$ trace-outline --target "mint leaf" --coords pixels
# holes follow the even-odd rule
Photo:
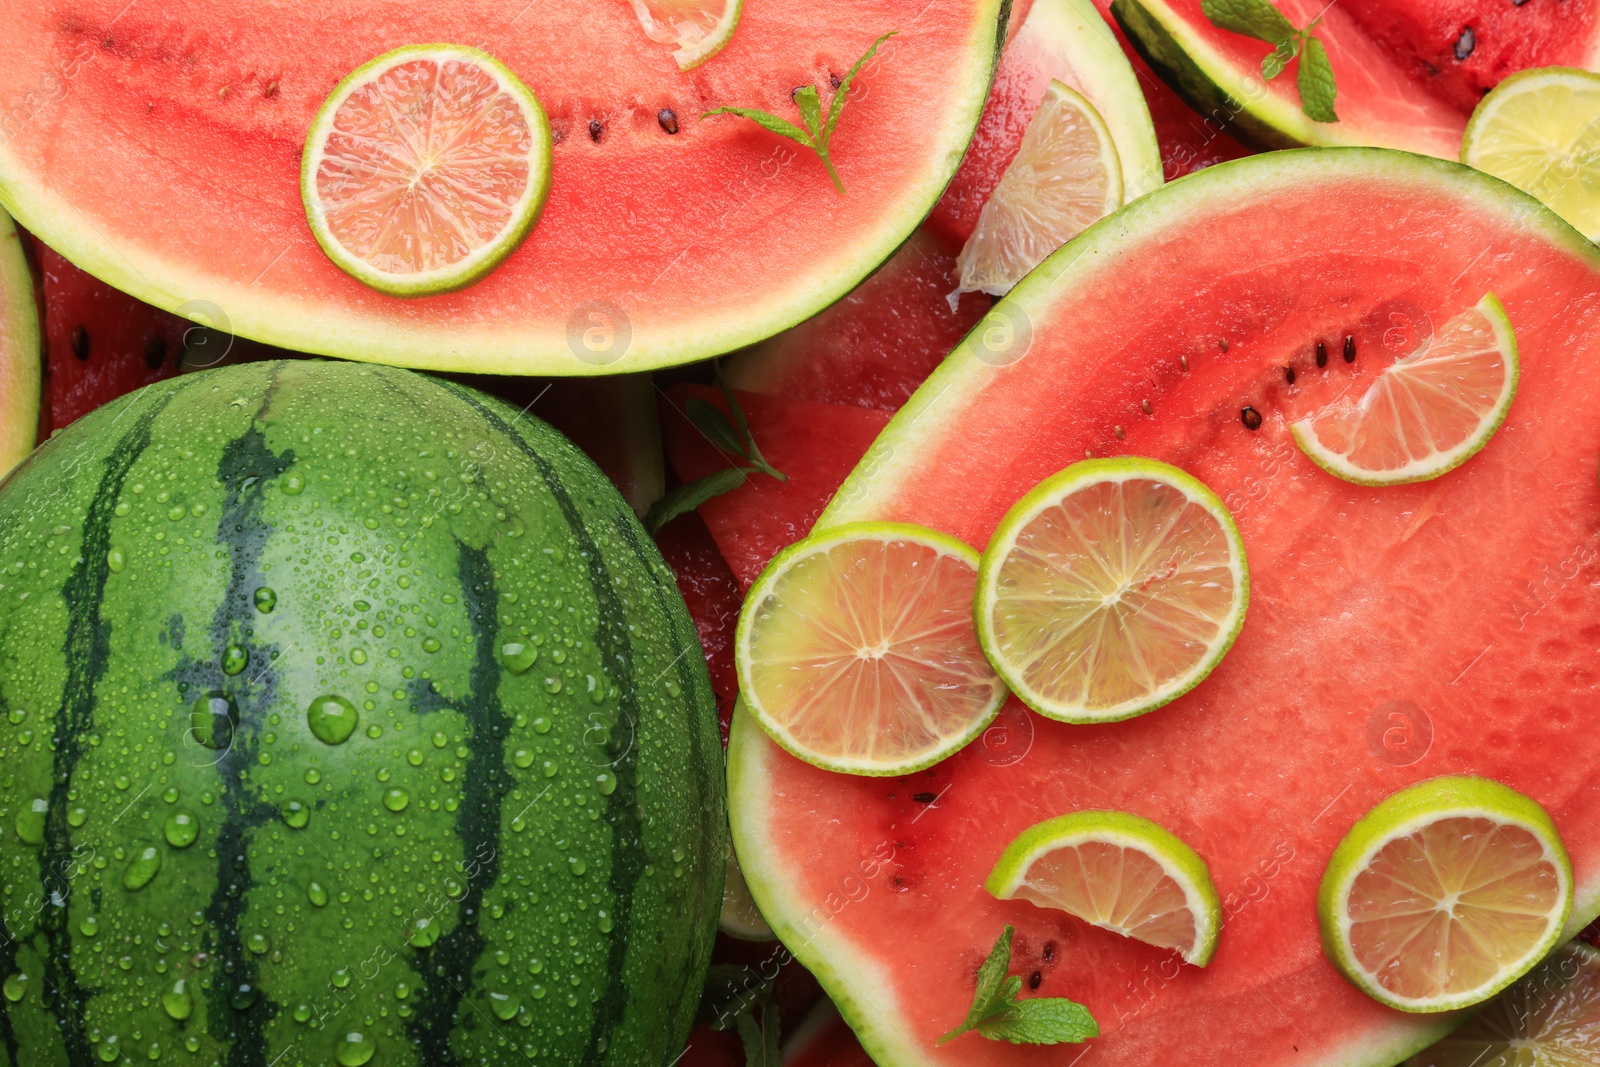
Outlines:
[[[746,456],[745,435],[735,430],[724,413],[699,397],[689,398],[685,408],[685,414],[692,424],[716,446],[726,452],[742,456]]]
[[[721,114],[733,114],[755,122],[771,132],[792,140],[805,147],[815,149],[816,147],[808,133],[784,119],[761,110],[724,106],[711,109],[702,115],[702,119]]]
[[[1278,43],[1275,48],[1261,60],[1261,68],[1264,79],[1270,80],[1281,74],[1291,60],[1299,53],[1300,43],[1299,36]]]
[[[794,95],[795,102],[800,111],[807,129],[811,130],[815,140],[815,131],[821,130],[823,126],[819,95],[815,86],[807,85],[796,91]],[[819,139],[818,144],[823,144]]]
[[[1079,1043],[1099,1035],[1098,1026],[1086,1007],[1064,998],[1037,998],[1018,1000],[1023,980],[1018,976],[1005,977],[1009,967],[1013,928],[1007,924],[978,973],[973,1003],[965,1020],[957,1027],[939,1038],[937,1044],[941,1045],[972,1030],[991,1040],[1004,1040],[1019,1044]]]
[[[745,1056],[746,1067],[781,1067],[781,1056],[779,1046],[779,1023],[778,1008],[769,994],[761,1001],[760,1022],[755,1021],[754,1012],[748,1011],[740,1015],[737,1020],[737,1027]]]
[[[891,37],[897,35],[899,31],[891,31],[879,37],[856,63],[841,82],[831,101],[825,127],[823,128],[821,140],[824,148],[830,140],[844,108],[846,97],[854,79],[860,71],[874,56],[882,44]]]
[[[1274,45],[1297,35],[1297,28],[1267,0],[1201,0],[1202,13],[1218,28],[1252,37]]]
[[[643,521],[646,530],[653,535],[674,518],[693,510],[710,500],[743,485],[748,475],[757,472],[755,468],[741,468],[723,469],[696,481],[678,487],[666,493],[650,507]]]
[[[752,463],[761,471],[781,482],[787,482],[787,476],[774,468],[766,461],[757,444],[750,429],[747,418],[724,374],[721,363],[717,361],[714,365],[714,376],[733,416],[743,445],[736,450]]]
[[[1309,118],[1322,123],[1330,123],[1339,121],[1335,111],[1336,87],[1334,75],[1326,50],[1321,41],[1314,36],[1307,36],[1300,60],[1297,83],[1303,111]]]

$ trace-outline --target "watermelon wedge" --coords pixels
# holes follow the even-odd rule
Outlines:
[[[942,764],[903,780],[870,780],[827,773],[788,756],[737,712],[728,756],[733,839],[753,895],[777,933],[818,976],[878,1064],[1204,1065],[1389,1067],[1460,1020],[1393,1013],[1346,984],[1320,952],[1314,890],[1337,841],[1379,799],[1414,781],[1446,773],[1485,774],[1532,796],[1551,811],[1573,855],[1579,892],[1572,933],[1600,913],[1600,755],[1588,713],[1600,700],[1600,609],[1592,592],[1600,576],[1600,386],[1579,357],[1600,345],[1600,251],[1528,197],[1459,165],[1379,149],[1282,152],[1221,164],[1158,191],[1090,229],[1035,271],[954,352],[885,430],[817,524],[869,519],[922,523],[982,546],[1007,508],[1042,478],[1089,454],[1150,456],[1185,467],[1226,499],[1250,554],[1254,603],[1238,643],[1206,682],[1156,713],[1117,725],[1071,726],[1034,717],[1013,700],[988,735]],[[1431,483],[1367,489],[1327,476],[1294,446],[1287,427],[1296,411],[1358,386],[1490,290],[1505,302],[1522,351],[1521,390],[1505,424],[1474,459]],[[1029,904],[994,900],[980,885],[1010,839],[1040,819],[1086,808],[1127,810],[1170,827],[1210,863],[1227,916],[1215,958],[1202,972],[1162,952]],[[1005,924],[1017,927],[1011,966],[1035,995],[1069,997],[1090,1007],[1104,1035],[1088,1045],[1018,1049],[971,1035],[935,1047],[971,1004],[976,969]],[[1338,352],[1348,335],[1357,358],[1316,367],[1318,341]]]
[[[1296,28],[1317,21],[1316,35],[1326,47],[1337,84],[1337,123],[1316,123],[1302,112],[1296,85],[1298,59],[1272,81],[1262,79],[1261,62],[1273,45],[1214,26],[1202,11],[1202,0],[1114,0],[1110,8],[1139,52],[1196,109],[1247,140],[1269,148],[1297,145],[1373,145],[1398,148],[1456,159],[1467,118],[1482,95],[1509,74],[1527,68],[1556,65],[1595,68],[1600,62],[1600,4],[1593,0],[1528,3],[1511,0],[1343,0],[1277,0],[1276,6]]]
[[[39,427],[41,367],[39,317],[32,276],[24,252],[21,235],[4,212],[0,210],[0,478],[34,447]]]
[[[187,0],[156,4],[15,0],[0,45],[0,200],[26,227],[94,275],[167,311],[201,299],[225,311],[236,333],[294,350],[439,369],[528,374],[623,372],[700,359],[750,344],[802,320],[841,297],[898,247],[933,206],[955,170],[983,107],[1007,11],[1005,0],[854,0],[833,5],[823,20],[806,0],[771,0],[749,5],[725,50],[689,74],[643,32],[630,4],[545,4],[512,9],[492,0],[444,4],[293,0],[272,5],[269,32],[258,32],[260,16]],[[483,45],[539,95],[556,131],[552,190],[538,226],[521,248],[482,281],[458,293],[407,300],[373,292],[329,262],[310,232],[297,188],[301,150],[314,113],[344,75],[395,46],[434,41]],[[819,85],[823,98],[881,33],[899,30],[857,80],[830,146],[849,195],[839,196],[815,154],[742,118],[700,115],[719,104],[758,108],[796,120],[795,86]]]

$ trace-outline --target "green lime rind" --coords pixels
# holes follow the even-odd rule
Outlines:
[[[1567,852],[1549,812],[1532,799],[1492,779],[1469,776],[1447,776],[1426,780],[1389,796],[1358,820],[1331,855],[1317,894],[1317,912],[1325,955],[1349,981],[1379,1003],[1409,1013],[1434,1013],[1452,1011],[1482,1003],[1520,979],[1559,944],[1573,905],[1573,869]],[[1403,998],[1383,988],[1351,954],[1346,902],[1353,882],[1383,846],[1438,820],[1455,817],[1486,818],[1525,829],[1542,842],[1562,881],[1559,914],[1551,915],[1547,933],[1517,962],[1503,969],[1497,979],[1468,993],[1427,999]]]
[[[735,661],[741,705],[773,741],[799,759],[823,769],[862,776],[896,776],[918,771],[939,763],[978,737],[997,715],[1008,693],[997,681],[995,696],[965,730],[947,737],[942,744],[911,759],[870,763],[832,759],[796,743],[783,727],[761,704],[759,691],[751,674],[750,640],[756,615],[785,573],[799,560],[842,543],[858,540],[905,540],[923,544],[978,568],[980,558],[977,551],[957,538],[913,524],[868,521],[832,527],[793,544],[774,557],[747,593],[735,633]]]
[[[1298,420],[1290,426],[1291,436],[1304,454],[1325,471],[1345,481],[1364,486],[1379,486],[1411,484],[1433,480],[1464,464],[1481,450],[1504,423],[1516,394],[1520,379],[1519,352],[1514,330],[1503,305],[1493,293],[1487,293],[1475,306],[1494,332],[1498,348],[1506,362],[1508,372],[1500,395],[1477,431],[1459,445],[1426,464],[1412,464],[1392,472],[1376,472],[1359,467],[1321,446],[1316,438],[1309,418]]]
[[[1045,853],[1094,841],[1135,849],[1151,856],[1184,891],[1195,919],[1197,935],[1194,948],[1183,956],[1185,962],[1204,968],[1213,957],[1223,922],[1222,903],[1206,863],[1189,845],[1157,823],[1130,813],[1118,811],[1081,811],[1042,821],[1021,832],[1008,846],[985,881],[984,888],[998,899],[1012,900],[1032,865]],[[1125,932],[1079,915],[1091,924],[1119,933]]]
[[[981,557],[974,613],[980,644],[993,667],[1014,694],[1037,713],[1062,722],[1085,724],[1121,721],[1149,713],[1183,696],[1206,678],[1231,648],[1244,624],[1250,596],[1249,569],[1242,537],[1222,499],[1201,481],[1177,467],[1145,457],[1130,456],[1081,461],[1043,481],[1006,512]],[[1212,646],[1187,674],[1146,699],[1128,701],[1100,712],[1061,704],[1036,691],[1001,654],[992,621],[1000,569],[1021,530],[1047,507],[1087,485],[1104,481],[1124,481],[1136,479],[1159,481],[1172,486],[1213,515],[1225,533],[1230,545],[1235,594],[1229,624],[1220,628]]]
[[[375,290],[397,297],[423,297],[463,289],[487,275],[519,246],[539,220],[551,186],[552,136],[548,118],[538,98],[506,65],[483,50],[461,45],[437,43],[405,46],[376,57],[346,76],[321,105],[308,131],[302,159],[300,188],[309,226],[320,247],[340,269]],[[380,271],[347,250],[329,232],[321,203],[315,192],[315,179],[335,114],[354,91],[396,65],[419,57],[440,60],[455,58],[471,62],[492,74],[503,89],[519,102],[530,129],[529,183],[513,212],[512,221],[495,239],[450,266],[403,276]]]
[[[742,16],[743,0],[733,0],[723,20],[715,31],[706,38],[697,49],[675,49],[674,58],[681,72],[692,70],[710,60],[722,51],[732,39]]]

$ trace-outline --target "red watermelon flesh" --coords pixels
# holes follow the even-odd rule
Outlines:
[[[678,586],[696,626],[717,700],[724,741],[738,688],[734,662],[733,641],[743,591],[700,515],[692,511],[664,525],[654,538],[665,561],[675,572]]]
[[[782,483],[763,474],[751,474],[743,486],[701,505],[699,512],[743,589],[747,589],[776,552],[806,535],[839,486],[888,421],[887,413],[851,405],[828,404],[736,392],[756,441],[767,461],[789,478]],[[679,477],[686,483],[743,462],[713,446],[683,414],[685,401],[696,396],[726,411],[726,403],[718,389],[685,384],[672,387],[665,393],[661,416],[668,457]]]
[[[965,293],[953,310],[946,297],[960,285],[954,268],[961,244],[926,224],[881,269],[845,298],[808,321],[729,361],[727,378],[737,388],[791,399],[897,410],[992,304],[992,299],[983,293]]]
[[[110,400],[178,372],[186,332],[193,324],[135,299],[80,270],[36,238],[31,243],[40,267],[47,360],[46,394],[49,425],[43,430],[59,429]]]
[[[896,418],[821,524],[870,518],[928,524],[981,547],[1007,507],[1041,479],[1090,453],[1148,455],[1186,467],[1222,494],[1238,521],[1252,565],[1252,607],[1239,641],[1208,681],[1164,709],[1122,724],[1074,727],[1032,716],[1013,701],[1002,715],[1004,739],[986,737],[933,769],[897,781],[833,775],[791,758],[736,714],[729,757],[734,837],[751,890],[770,922],[819,977],[879,1064],[1204,1065],[1387,1067],[1438,1036],[1452,1020],[1404,1015],[1379,1006],[1343,980],[1321,955],[1313,895],[1331,851],[1357,817],[1398,788],[1446,772],[1484,774],[1530,794],[1551,810],[1573,854],[1579,890],[1574,928],[1600,911],[1600,752],[1590,714],[1600,703],[1600,484],[1600,378],[1582,369],[1600,346],[1600,252],[1528,200],[1461,166],[1376,150],[1323,150],[1252,157],[1192,176],[1094,228],[1040,269],[992,313],[1031,326],[1032,346],[1014,363],[963,344]],[[1522,349],[1522,386],[1506,423],[1478,456],[1435,482],[1365,489],[1329,477],[1294,447],[1285,424],[1308,390],[1360,381],[1441,322],[1493,290],[1506,304]],[[1034,821],[1087,807],[1129,810],[1171,827],[1209,861],[1228,915],[1216,957],[1206,970],[1028,903],[995,901],[980,885],[1009,840]],[[1042,994],[1088,1004],[1105,1035],[1084,1047],[1017,1048],[970,1035],[937,1050],[933,1041],[966,1013],[977,967],[1007,922],[1018,928],[1011,968]],[[1357,339],[1354,370],[1339,357],[1345,334]],[[1265,416],[1258,433],[1242,425],[1245,404]],[[1319,338],[1333,353],[1325,372],[1314,368]]]

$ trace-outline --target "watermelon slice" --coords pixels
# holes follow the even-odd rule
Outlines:
[[[617,372],[695,360],[753,343],[801,320],[843,296],[900,245],[932,207],[956,168],[983,107],[1007,5],[1003,0],[857,0],[833,4],[823,20],[807,0],[769,0],[748,6],[729,45],[712,60],[687,74],[643,31],[630,5],[612,2],[544,4],[511,9],[494,0],[442,4],[285,0],[263,13],[219,13],[196,0],[146,5],[14,0],[0,45],[0,200],[24,225],[94,275],[168,311],[202,299],[226,311],[236,333],[300,351],[442,369],[533,374]],[[408,300],[372,292],[328,261],[311,234],[297,189],[301,149],[314,112],[344,75],[395,46],[432,41],[482,44],[508,65],[541,99],[555,130],[553,186],[540,223],[524,245],[485,279],[459,293]],[[699,116],[717,104],[759,108],[797,120],[791,90],[844,76],[880,34],[899,31],[860,75],[830,146],[849,195],[839,196],[815,155],[743,118]]]
[[[39,428],[40,398],[40,350],[39,317],[31,272],[23,250],[22,237],[4,212],[0,212],[0,478],[33,449]]]
[[[1302,144],[1387,146],[1456,159],[1467,118],[1481,96],[1511,72],[1551,64],[1593,68],[1600,63],[1600,0],[1559,0],[1552,2],[1453,0],[1277,0],[1277,8],[1298,28],[1318,19],[1316,34],[1328,51],[1337,84],[1337,123],[1315,123],[1302,112],[1296,85],[1298,59],[1274,80],[1263,80],[1260,67],[1273,45],[1214,26],[1202,12],[1202,0],[1114,0],[1110,8],[1139,52],[1199,112],[1236,127],[1241,138],[1269,148]]]
[[[1139,82],[1119,45],[1090,0],[1035,0],[1017,34],[1006,44],[985,109],[964,162],[929,221],[963,243],[977,224],[979,214],[1020,148],[1022,137],[1052,80],[1059,80],[1085,95],[1108,126],[1121,164],[1126,200],[1132,200],[1163,182],[1161,155]]]
[[[776,931],[816,973],[880,1065],[1015,1063],[1018,1050],[971,1035],[934,1047],[972,1002],[975,970],[1006,923],[1018,929],[1011,965],[1033,992],[1087,1003],[1105,1034],[1089,1045],[1025,1050],[1027,1063],[1116,1067],[1156,1064],[1387,1067],[1436,1038],[1458,1020],[1400,1015],[1376,1004],[1340,978],[1320,950],[1313,896],[1328,857],[1355,819],[1385,794],[1444,772],[1485,774],[1533,796],[1552,812],[1573,854],[1579,890],[1573,933],[1600,912],[1600,756],[1588,714],[1600,700],[1600,610],[1592,592],[1600,578],[1600,383],[1574,357],[1600,347],[1600,251],[1529,198],[1459,165],[1376,149],[1278,153],[1222,164],[1158,191],[1088,231],[1027,278],[945,362],[880,437],[818,524],[870,519],[923,523],[982,546],[1008,506],[1044,477],[1090,453],[1147,455],[1186,467],[1225,497],[1251,559],[1254,603],[1239,641],[1208,681],[1157,713],[1121,724],[1077,727],[1041,719],[1011,702],[990,734],[942,764],[901,781],[832,775],[788,756],[736,712],[729,753],[733,837],[753,895]],[[1297,410],[1357,387],[1489,290],[1505,301],[1522,349],[1521,390],[1506,423],[1475,459],[1429,484],[1367,489],[1328,477],[1293,445],[1287,424]],[[1155,949],[1025,903],[996,901],[980,885],[1009,840],[1034,821],[1083,808],[1129,810],[1173,829],[1209,861],[1227,917],[1215,959],[1203,972]],[[1349,336],[1358,358],[1316,367],[1316,346]]]

